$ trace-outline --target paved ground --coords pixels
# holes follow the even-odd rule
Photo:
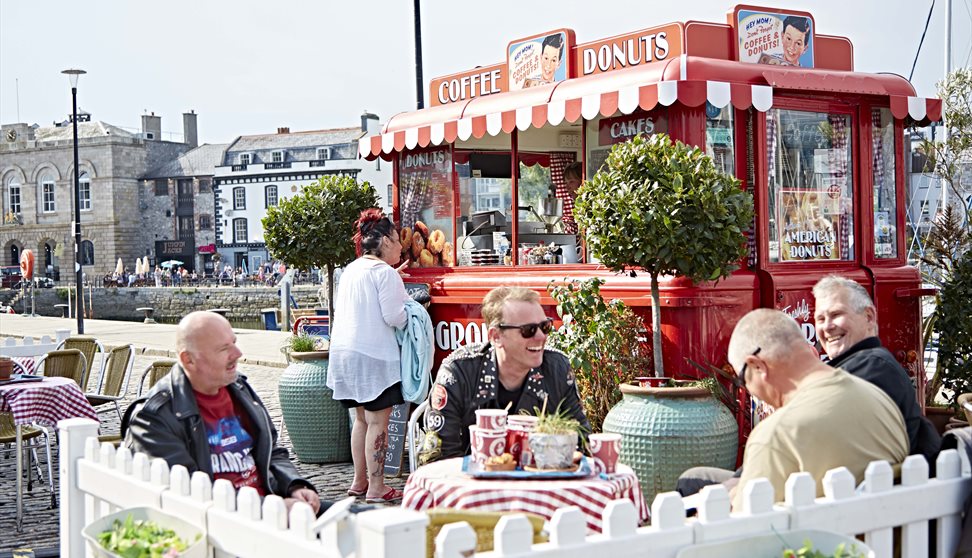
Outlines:
[[[15,469],[13,452],[0,448],[0,556],[17,548],[49,549],[58,546],[58,510],[49,509],[50,495],[46,485],[36,485],[25,497],[24,531],[18,534],[15,529]],[[275,332],[237,330],[245,361],[240,366],[241,373],[245,374],[268,408],[275,424],[279,427],[282,423],[277,393],[277,383],[285,365],[284,358],[278,349],[287,335]],[[106,345],[111,346],[131,342],[139,349],[134,369],[138,375],[159,355],[167,355],[174,338],[174,326],[150,325],[94,320],[85,320],[85,333],[95,335]],[[350,484],[352,469],[351,463],[320,465],[303,463],[295,459],[300,472],[317,486],[322,498],[334,500],[346,497],[345,491]],[[75,321],[58,318],[30,318],[0,315],[0,337],[49,334],[58,328],[69,328],[74,332]],[[114,411],[101,413],[102,432],[118,433],[118,420]],[[284,427],[281,431],[281,444],[285,447],[292,447]],[[402,489],[405,477],[388,480],[389,485]],[[57,459],[55,446],[54,473],[57,481]],[[133,387],[125,405],[135,398]],[[41,451],[42,467],[46,464]]]

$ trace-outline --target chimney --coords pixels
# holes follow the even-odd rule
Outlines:
[[[194,148],[198,146],[197,121],[197,116],[192,109],[189,113],[183,113],[184,141],[190,148]]]
[[[278,127],[277,130],[277,134],[288,134],[291,132],[290,131],[289,127]]]
[[[157,116],[156,117],[153,112],[149,115],[142,115],[141,119],[142,121],[142,134],[145,139],[158,141],[161,140],[161,117]]]
[[[379,118],[377,115],[365,111],[361,116],[361,131],[366,133],[366,135],[371,136],[376,135],[380,133]]]

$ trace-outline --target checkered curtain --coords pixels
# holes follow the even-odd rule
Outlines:
[[[421,210],[428,206],[431,201],[431,170],[401,173],[400,195],[401,219],[399,226],[413,228],[416,221],[418,221]]]
[[[568,234],[577,234],[577,225],[573,218],[573,208],[574,200],[567,190],[565,181],[564,172],[565,168],[576,160],[576,154],[573,152],[552,152],[550,155],[550,176],[555,189],[555,196],[563,201],[563,210],[562,223],[564,228],[564,232]]]
[[[771,217],[776,215],[777,196],[780,185],[777,178],[779,131],[779,125],[780,111],[774,110],[767,114],[766,123],[767,182],[768,200],[768,212]],[[777,241],[780,247],[783,239],[777,238],[780,227],[778,223],[769,233],[769,238]],[[755,265],[755,239],[752,247],[753,259],[752,264]],[[780,256],[778,248],[775,256],[779,262]],[[774,261],[774,255],[770,252],[770,261]]]
[[[874,173],[874,188],[878,195],[876,198],[880,205],[883,200],[885,192],[885,174],[883,171],[884,167],[883,139],[881,134],[882,130],[881,111],[875,108],[871,112],[872,126],[872,157]]]
[[[753,195],[755,200],[754,186],[755,182],[755,164],[754,159],[755,155],[753,130],[754,126],[754,118],[753,109],[747,110],[746,129],[746,147],[747,151],[746,156],[746,191]],[[753,220],[748,232],[747,245],[748,251],[747,264],[749,269],[754,269],[757,264],[757,252],[756,237],[757,217],[754,212]]]
[[[848,145],[848,131],[846,125],[846,117],[842,115],[828,115],[828,119],[832,132],[832,142],[828,157],[828,162],[830,170],[839,184],[846,185],[846,197],[843,187],[841,191],[841,198],[838,228],[840,259],[848,260],[853,258],[850,249],[852,240],[851,217],[852,206],[848,206],[844,203],[848,201],[852,202],[853,190],[848,175],[846,149]]]

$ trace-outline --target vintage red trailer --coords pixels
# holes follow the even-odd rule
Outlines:
[[[846,38],[817,34],[811,13],[738,5],[727,14],[728,23],[677,22],[575,46],[573,31],[562,28],[509,43],[506,62],[431,80],[429,93],[432,107],[391,117],[380,135],[361,139],[360,154],[370,160],[379,157],[394,162],[396,222],[412,230],[428,228],[415,235],[412,281],[428,284],[439,359],[457,346],[484,338],[478,307],[486,291],[498,285],[520,285],[539,290],[551,316],[557,315],[545,288],[552,279],[604,277],[604,295],[621,298],[649,318],[650,296],[647,276],[618,276],[598,265],[570,224],[571,201],[564,175],[569,164],[581,161],[586,178],[596,173],[612,145],[641,133],[668,132],[672,137],[704,148],[722,169],[737,176],[754,195],[757,217],[749,235],[750,253],[740,270],[717,284],[697,285],[670,277],[661,284],[662,323],[666,369],[692,373],[686,358],[724,366],[729,335],[738,318],[755,307],[775,307],[788,313],[804,326],[808,342],[814,342],[812,285],[825,274],[836,273],[856,279],[871,292],[877,304],[881,339],[914,377],[921,391],[920,300],[923,290],[918,271],[905,261],[905,127],[940,118],[941,101],[916,97],[910,82],[896,75],[854,72],[852,43]],[[561,247],[562,257],[538,261],[530,252],[541,243]],[[564,203],[563,220],[558,219],[550,194]]]

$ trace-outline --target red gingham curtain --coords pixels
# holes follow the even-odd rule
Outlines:
[[[829,153],[829,159],[828,163],[831,171],[838,183],[847,184],[850,179],[847,172],[847,163],[846,148],[848,144],[848,133],[846,125],[846,117],[842,115],[828,115],[828,120],[832,130],[832,144]],[[842,194],[838,218],[839,219],[838,230],[840,250],[840,259],[849,260],[854,258],[850,251],[851,235],[851,216],[852,206],[847,206],[846,202],[850,201],[852,204],[853,189],[848,185],[849,197],[845,199]]]
[[[552,152],[550,155],[550,170],[551,180],[554,186],[556,197],[563,201],[563,210],[562,223],[564,228],[564,232],[568,234],[577,234],[577,225],[573,218],[573,206],[574,202],[573,198],[566,189],[564,173],[566,167],[577,159],[575,152]]]

